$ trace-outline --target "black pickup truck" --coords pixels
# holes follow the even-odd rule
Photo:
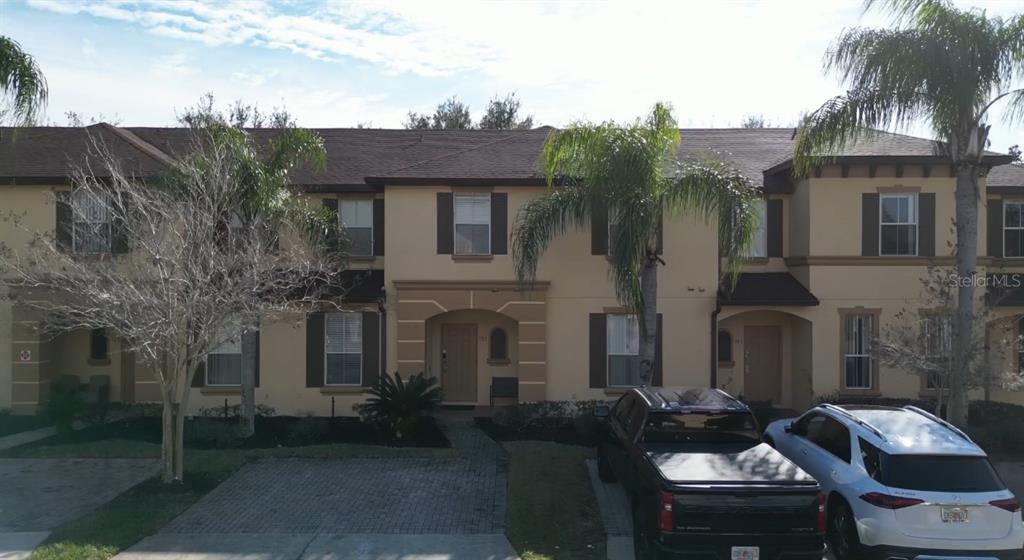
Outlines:
[[[621,483],[632,505],[636,560],[688,559],[731,560],[821,559],[824,551],[824,500],[814,479],[761,440],[756,420],[747,406],[718,389],[690,388],[675,389],[638,387],[630,390],[611,407],[598,407],[594,411],[604,428],[598,450],[598,469],[601,480]]]

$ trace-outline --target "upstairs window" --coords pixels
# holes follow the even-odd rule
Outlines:
[[[633,315],[607,315],[608,387],[639,385],[640,364],[639,351],[639,327],[637,318]]]
[[[1004,257],[1024,257],[1024,202],[1004,202]]]
[[[208,353],[206,365],[206,386],[236,386],[241,384],[242,372],[242,358],[241,333],[225,334],[217,338],[221,341],[218,346]]]
[[[108,254],[112,252],[112,215],[109,198],[93,191],[82,189],[76,189],[72,194],[73,224],[72,234],[73,252],[83,254]]]
[[[916,256],[918,251],[918,199],[916,194],[886,194],[880,196],[880,240],[879,255],[888,256]]]
[[[469,255],[489,255],[491,250],[490,244],[491,234],[490,230],[491,202],[491,195],[487,193],[461,194],[455,193],[454,198],[454,254]]]
[[[345,230],[348,241],[348,253],[356,256],[369,256],[374,254],[373,240],[374,236],[373,225],[373,199],[340,199],[338,212],[340,224]]]
[[[846,389],[873,389],[873,372],[872,353],[875,316],[868,314],[852,314],[844,316],[843,333],[844,377],[844,385]]]
[[[362,385],[362,313],[328,313],[325,318],[324,342],[325,354],[325,385]]]

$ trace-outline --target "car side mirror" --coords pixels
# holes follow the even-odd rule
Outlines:
[[[785,433],[793,433],[794,431],[794,425],[792,422],[785,425],[784,428]]]
[[[610,415],[610,408],[606,405],[598,405],[594,407],[593,414],[594,417],[599,420],[607,420]]]

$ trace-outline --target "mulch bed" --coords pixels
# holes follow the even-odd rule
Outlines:
[[[302,446],[338,443],[376,445],[443,448],[450,447],[450,443],[432,417],[423,417],[415,438],[405,442],[397,442],[373,426],[355,417],[322,417],[256,416],[255,434],[248,438],[239,438],[236,431],[239,420],[235,418],[196,417],[185,420],[185,448],[202,449],[249,449]],[[161,442],[161,418],[152,416],[129,417],[112,423],[91,426],[68,434],[59,435],[36,442],[41,445],[47,445],[115,439],[142,441],[157,443]]]
[[[496,441],[522,441],[526,440],[555,442],[564,444],[584,446],[592,446],[597,444],[592,438],[582,436],[579,429],[571,419],[549,419],[549,421],[532,423],[529,427],[515,428],[499,424],[489,417],[474,418],[475,425]]]

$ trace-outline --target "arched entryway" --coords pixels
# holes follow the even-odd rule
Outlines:
[[[719,319],[718,378],[720,387],[733,394],[740,395],[747,401],[769,402],[774,405],[801,410],[809,406],[813,398],[812,373],[812,325],[809,320],[784,311],[759,309],[737,312]],[[731,348],[723,348],[721,344],[730,344]]]
[[[421,371],[439,378],[448,403],[486,405],[491,403],[492,386],[511,387],[517,401],[545,400],[547,379],[546,283],[537,283],[528,290],[523,290],[514,282],[451,282],[441,283],[396,281],[397,303],[397,364],[399,373],[409,374]]]

